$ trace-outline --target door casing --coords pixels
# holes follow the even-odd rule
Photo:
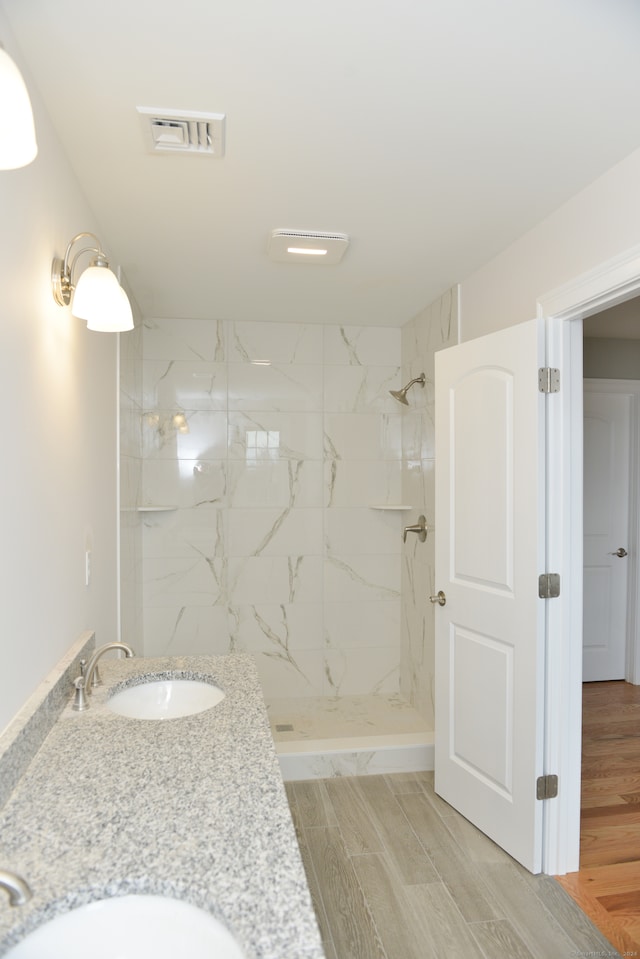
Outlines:
[[[545,771],[559,776],[559,793],[556,799],[545,801],[543,832],[543,872],[553,875],[561,875],[579,869],[582,678],[582,563],[583,405],[582,322],[585,318],[640,294],[640,245],[540,297],[537,302],[537,314],[546,324],[546,365],[561,369],[561,389],[556,403],[547,403],[547,571],[560,573],[561,595],[546,603],[546,619]]]

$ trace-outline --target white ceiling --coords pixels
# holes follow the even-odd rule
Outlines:
[[[101,226],[106,245],[121,264],[141,309],[148,316],[401,325],[640,144],[640,4],[635,0],[331,0],[312,3],[297,0],[115,0],[100,5],[82,0],[0,0],[27,64]],[[226,155],[221,159],[146,153],[136,105],[227,114]],[[266,240],[274,228],[346,232],[352,243],[341,264],[332,267],[275,263],[266,257]]]

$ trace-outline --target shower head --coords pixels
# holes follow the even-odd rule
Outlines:
[[[398,391],[390,390],[390,395],[404,405],[409,405],[406,395],[408,391],[414,384],[419,383],[423,388],[426,381],[425,373],[421,373],[419,376],[413,379],[404,387]]]

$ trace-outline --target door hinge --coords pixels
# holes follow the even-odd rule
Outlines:
[[[560,594],[560,574],[546,573],[539,576],[539,598],[546,599],[557,598]]]
[[[560,391],[560,370],[557,368],[545,367],[538,370],[538,381],[539,391],[543,393],[556,393]]]
[[[536,796],[538,800],[542,800],[556,798],[558,794],[558,775],[546,775],[538,777],[536,785]]]

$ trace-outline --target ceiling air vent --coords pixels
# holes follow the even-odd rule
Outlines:
[[[155,153],[186,153],[218,157],[224,155],[224,130],[225,114],[201,113],[190,111],[171,111],[156,108],[136,107],[142,122],[145,138],[149,151]]]

